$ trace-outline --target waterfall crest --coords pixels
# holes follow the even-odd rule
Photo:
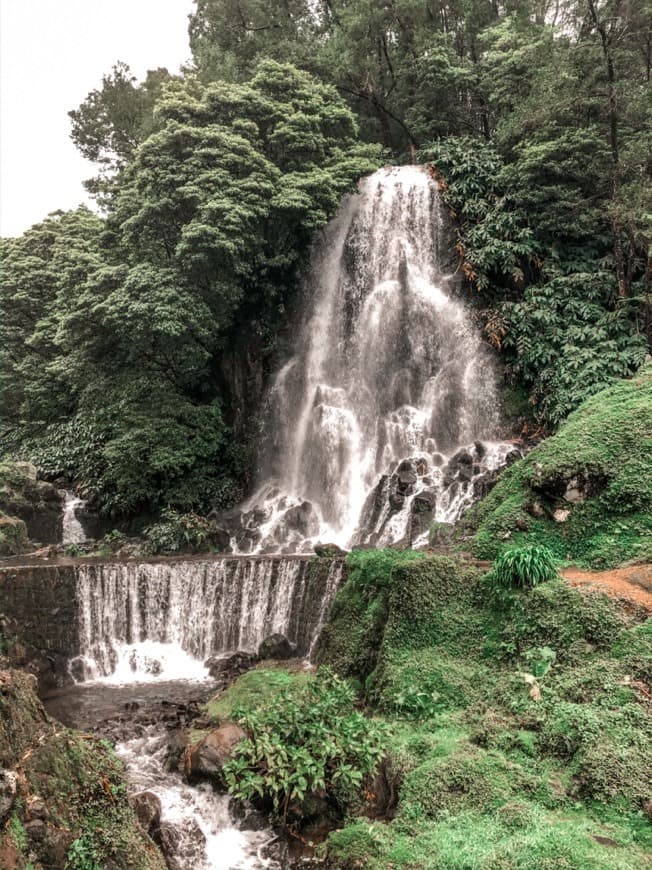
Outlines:
[[[110,678],[115,681],[151,679],[200,679],[207,674],[202,662],[212,655],[238,650],[256,651],[263,638],[278,632],[297,645],[298,655],[309,654],[323,626],[342,577],[343,562],[297,558],[226,558],[206,560],[171,561],[158,563],[109,563],[76,567],[80,656],[72,662],[72,671],[78,679]]]
[[[424,166],[383,169],[361,182],[360,193],[348,199],[326,231],[324,241],[314,255],[309,280],[313,307],[298,337],[296,353],[277,374],[270,392],[267,419],[267,447],[262,458],[261,485],[237,517],[229,519],[233,548],[240,552],[308,551],[318,539],[349,547],[356,544],[387,545],[407,536],[413,543],[434,519],[453,523],[474,499],[477,478],[502,464],[510,446],[490,441],[497,427],[497,395],[493,361],[461,301],[453,293],[451,254],[455,254],[436,183]]]

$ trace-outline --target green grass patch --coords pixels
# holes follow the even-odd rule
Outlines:
[[[243,674],[229,687],[212,698],[206,706],[208,715],[216,722],[230,720],[236,710],[250,711],[267,706],[278,693],[287,689],[303,685],[313,677],[308,671],[290,671],[279,668],[262,668],[249,671]]]

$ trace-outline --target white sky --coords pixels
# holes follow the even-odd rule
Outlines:
[[[94,165],[83,159],[69,138],[70,122],[67,112],[78,107],[89,91],[101,86],[101,78],[118,60],[126,62],[140,81],[148,70],[166,66],[172,73],[190,58],[187,33],[187,18],[193,7],[192,0],[0,0],[0,233],[4,236],[17,235],[56,209],[70,209],[87,200],[81,182],[94,174]]]

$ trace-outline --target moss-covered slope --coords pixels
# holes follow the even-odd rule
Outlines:
[[[139,827],[128,800],[123,768],[108,744],[67,729],[47,716],[35,693],[36,680],[22,671],[0,671],[0,867],[15,870],[62,868],[75,870],[164,870],[165,864],[159,851]]]
[[[471,537],[471,551],[478,557],[492,559],[505,547],[527,542],[547,544],[560,559],[568,558],[582,566],[610,568],[631,560],[652,560],[652,364],[647,364],[632,379],[623,381],[596,394],[571,415],[558,433],[541,443],[521,461],[507,469],[493,490],[465,518],[462,534]]]
[[[635,870],[652,866],[652,717],[649,703],[652,680],[652,626],[601,593],[573,589],[556,579],[497,603],[490,595],[480,570],[455,559],[440,557],[409,558],[387,553],[351,553],[349,579],[340,593],[321,650],[322,661],[365,682],[365,700],[391,731],[391,764],[400,782],[397,815],[387,824],[359,819],[331,835],[327,845],[328,867],[408,870]],[[349,644],[347,626],[360,626],[371,646],[363,656],[359,642]]]

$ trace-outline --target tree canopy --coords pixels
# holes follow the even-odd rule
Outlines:
[[[433,164],[458,236],[459,270],[469,302],[477,307],[488,340],[503,353],[507,381],[527,390],[538,423],[553,429],[588,395],[640,366],[652,337],[650,281],[652,110],[651,100],[652,38],[650,0],[386,0],[196,0],[189,31],[193,62],[177,76],[159,68],[139,83],[120,61],[71,115],[73,140],[99,171],[87,184],[104,210],[100,218],[86,209],[52,215],[17,239],[4,240],[5,306],[2,328],[3,448],[36,459],[53,474],[81,481],[105,511],[117,513],[223,505],[239,497],[253,475],[252,454],[265,375],[290,329],[298,279],[312,240],[359,177],[386,161],[422,160]]]

